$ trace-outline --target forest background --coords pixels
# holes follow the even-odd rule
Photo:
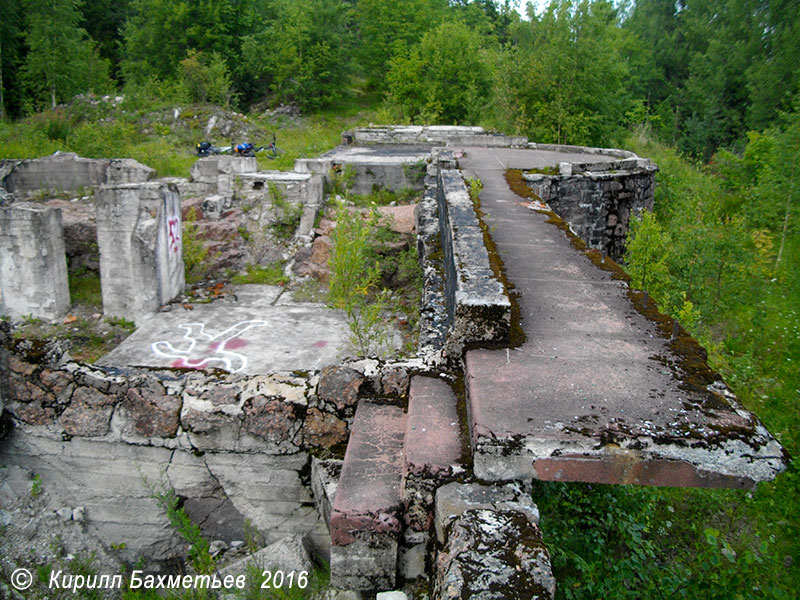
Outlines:
[[[625,266],[635,286],[647,289],[663,311],[677,318],[707,347],[711,363],[794,456],[800,449],[800,236],[798,232],[800,181],[800,3],[795,0],[624,0],[620,2],[556,0],[523,16],[507,0],[0,0],[0,157],[25,158],[69,149],[87,156],[133,156],[166,174],[185,175],[190,143],[171,126],[145,117],[181,105],[183,116],[214,104],[253,119],[282,103],[296,106],[304,113],[278,133],[298,153],[316,153],[333,145],[343,125],[357,122],[475,124],[543,142],[626,147],[660,165],[655,208],[633,227]],[[536,484],[533,491],[559,582],[559,598],[796,598],[800,589],[799,472],[794,461],[786,473],[752,492],[662,489],[551,483]],[[85,101],[105,94],[121,95],[120,103]]]

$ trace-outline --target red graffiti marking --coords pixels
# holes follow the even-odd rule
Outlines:
[[[250,343],[246,340],[241,338],[232,338],[222,342],[213,342],[208,345],[212,350],[216,350],[220,348],[227,350],[234,350],[242,348],[248,345]]]
[[[191,364],[191,361],[184,359],[180,359],[172,362],[171,365],[172,368],[179,368],[201,370],[204,363],[204,360],[196,364]]]
[[[316,348],[322,348],[326,347],[329,343],[328,341],[318,341],[311,345]]]
[[[169,250],[176,253],[180,250],[179,242],[181,241],[179,223],[179,218],[173,217],[168,219]]]

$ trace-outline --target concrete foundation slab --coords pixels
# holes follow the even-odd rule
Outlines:
[[[141,323],[138,329],[117,348],[99,360],[98,364],[109,366],[137,366],[200,369],[222,369],[230,372],[253,374],[298,370],[318,370],[324,366],[340,362],[346,355],[344,348],[349,332],[342,314],[318,305],[309,306],[301,304],[272,306],[269,299],[274,289],[267,286],[264,295],[259,296],[254,290],[255,286],[247,286],[238,301],[219,301],[213,304],[193,305],[191,311],[176,304],[170,312],[157,313]]]

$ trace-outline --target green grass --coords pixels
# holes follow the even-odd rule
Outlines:
[[[69,274],[69,289],[71,301],[75,304],[90,307],[97,307],[99,310],[102,306],[101,283],[99,273],[86,270],[78,270]]]
[[[205,138],[204,129],[210,117],[219,111],[213,105],[181,105],[179,117],[174,117],[175,104],[131,98],[115,108],[102,104],[95,106],[80,102],[46,111],[15,122],[0,122],[0,158],[28,159],[50,155],[57,151],[74,152],[89,158],[133,158],[155,169],[159,176],[187,177],[196,159],[194,152],[195,144]],[[375,110],[351,104],[337,112],[329,111],[297,118],[281,117],[266,117],[256,114],[231,117],[239,128],[246,129],[248,133],[240,139],[223,139],[212,134],[211,141],[219,145],[247,141],[266,145],[276,134],[278,146],[285,152],[273,161],[261,154],[258,159],[260,169],[292,170],[296,158],[317,156],[339,144],[343,130],[377,121]]]
[[[258,265],[248,265],[246,274],[237,274],[232,279],[232,283],[238,284],[285,285],[289,282],[289,278],[285,275],[283,271],[285,263],[281,260],[264,266]]]

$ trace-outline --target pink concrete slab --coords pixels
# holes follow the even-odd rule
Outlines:
[[[409,473],[437,475],[451,474],[453,465],[461,465],[461,439],[456,397],[449,385],[444,381],[430,377],[416,376],[412,378],[409,397],[409,409],[405,440],[406,466]]]
[[[402,502],[403,464],[403,444],[406,420],[403,410],[398,407],[361,401],[357,409],[332,509],[330,527],[332,544],[336,546],[348,545],[354,541],[356,532],[366,532],[397,534],[400,530],[400,509]]]
[[[629,484],[674,487],[726,487],[752,489],[757,482],[746,476],[724,476],[716,472],[700,469],[690,463],[678,460],[655,459],[630,453],[620,453],[616,451],[600,456],[562,455],[557,457],[536,459],[533,464],[536,479],[550,481],[578,481],[605,484]]]

